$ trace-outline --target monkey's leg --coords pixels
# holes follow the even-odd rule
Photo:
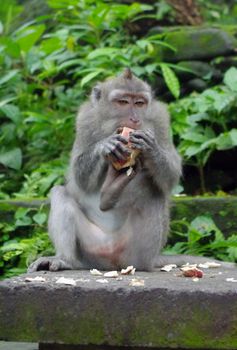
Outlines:
[[[175,264],[179,267],[183,265],[188,263],[191,264],[202,264],[206,262],[216,262],[221,264],[221,266],[228,268],[236,268],[237,266],[235,263],[227,262],[225,262],[210,258],[201,256],[177,255],[161,255],[156,259],[155,266],[156,267],[161,267],[165,265],[174,264]]]
[[[91,258],[95,262],[103,257],[102,253],[100,257],[100,251],[108,250],[108,254],[112,255],[115,250],[113,239],[105,232],[96,225],[89,221],[79,206],[69,194],[64,186],[56,186],[52,189],[51,200],[51,207],[49,221],[49,234],[53,242],[56,252],[56,257],[42,257],[35,261],[29,268],[28,272],[33,272],[39,270],[47,270],[54,271],[68,269],[76,269],[89,268],[88,263],[84,263],[82,256],[86,259]]]
[[[52,189],[51,196],[51,207],[49,219],[49,234],[54,244],[56,251],[56,256],[52,257],[42,257],[31,264],[28,270],[30,273],[38,270],[47,270],[54,271],[68,269],[79,269],[83,267],[78,257],[77,247],[78,249],[77,240],[77,212],[75,204],[66,191],[64,186],[56,186]]]

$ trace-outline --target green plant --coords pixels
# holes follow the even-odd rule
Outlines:
[[[1,238],[0,239],[0,274],[4,278],[25,272],[28,265],[38,257],[36,256],[45,255],[50,255],[54,254],[54,249],[53,249],[47,233],[45,229],[47,218],[47,214],[43,206],[38,209],[34,208],[27,208],[21,207],[16,210],[14,217],[5,222],[3,220],[0,225]]]
[[[135,23],[154,8],[150,5],[138,3],[120,4],[109,1],[101,1],[48,0],[49,11],[45,17],[40,16],[17,27],[12,14],[20,14],[24,7],[17,7],[15,2],[12,0],[4,5],[1,27],[2,33],[0,40],[0,120],[1,124],[0,137],[0,163],[1,173],[0,198],[25,195],[34,197],[47,195],[50,186],[63,181],[63,174],[69,161],[69,153],[73,140],[73,131],[75,115],[78,107],[88,94],[89,90],[96,79],[103,79],[117,73],[127,66],[131,66],[136,74],[141,77],[163,74],[166,84],[174,96],[178,98],[180,91],[179,83],[171,64],[163,62],[157,55],[157,48],[161,45],[169,47],[159,35],[150,35],[140,38],[129,34],[129,23]]]
[[[174,118],[173,125],[173,129],[174,135],[179,143],[179,151],[184,158],[186,163],[197,166],[199,170],[202,194],[206,192],[204,173],[204,167],[213,152],[219,149],[223,151],[232,149],[237,146],[237,130],[236,126],[237,116],[237,69],[232,67],[225,73],[224,80],[224,84],[207,90],[200,94],[194,94],[170,105],[170,111]]]
[[[166,254],[181,254],[198,255],[216,258],[221,260],[230,261],[237,261],[237,234],[234,234],[227,238],[225,238],[223,234],[210,217],[204,216],[196,217],[190,224],[186,219],[177,221],[171,221],[171,233],[172,241],[176,243],[174,245],[170,244],[164,250]]]

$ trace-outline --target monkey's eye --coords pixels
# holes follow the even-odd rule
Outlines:
[[[145,105],[145,101],[141,100],[139,100],[135,102],[135,105],[138,107],[143,107]]]
[[[120,105],[125,105],[129,104],[129,101],[124,99],[121,99],[117,100],[117,103]]]

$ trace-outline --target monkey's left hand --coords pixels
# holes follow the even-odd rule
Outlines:
[[[157,144],[153,131],[149,129],[148,129],[144,131],[142,130],[137,130],[131,133],[129,139],[131,143],[131,148],[140,150],[144,156],[149,155],[147,156],[152,155],[153,152],[157,153]]]

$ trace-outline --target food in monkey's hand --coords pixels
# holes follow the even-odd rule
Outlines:
[[[134,166],[136,162],[136,158],[140,152],[139,150],[135,149],[131,149],[131,145],[130,142],[128,142],[127,146],[131,151],[132,152],[130,154],[126,160],[118,160],[112,163],[113,167],[117,170],[120,170],[125,168]],[[123,127],[121,134],[124,137],[129,141],[129,136],[130,133],[134,131],[135,130],[127,127]]]

